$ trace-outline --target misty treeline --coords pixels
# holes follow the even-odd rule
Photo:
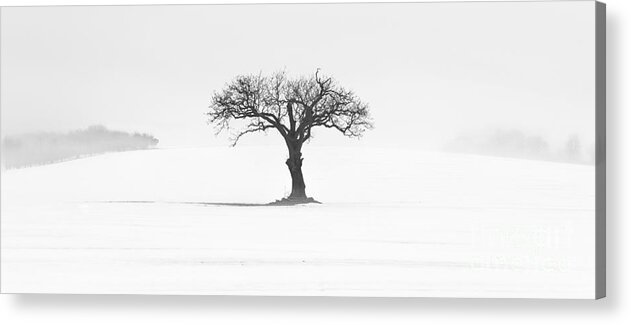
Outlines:
[[[584,143],[578,135],[570,134],[562,141],[553,145],[542,136],[528,134],[518,130],[512,130],[498,129],[489,132],[473,134],[467,134],[459,136],[449,143],[445,148],[449,151],[508,157],[551,161],[581,164],[595,164],[595,143]]]
[[[99,124],[88,128],[65,133],[45,132],[8,136],[2,139],[2,163],[4,168],[17,168],[52,163],[108,152],[112,152],[153,148],[159,141],[152,135],[141,133],[132,133],[110,130]]]

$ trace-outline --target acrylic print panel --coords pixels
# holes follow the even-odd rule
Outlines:
[[[555,2],[488,2],[365,4],[6,7],[1,10],[1,119],[2,143],[1,206],[1,290],[5,293],[376,296],[590,298],[603,296],[602,206],[603,156],[603,77],[604,7],[588,0]]]

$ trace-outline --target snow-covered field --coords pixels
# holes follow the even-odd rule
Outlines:
[[[283,147],[240,147],[231,148],[217,147],[139,151],[110,154],[39,167],[1,171],[1,292],[78,293],[320,295],[594,298],[594,276],[595,172],[593,166],[387,148],[306,146],[304,168],[308,194],[324,204],[287,207],[255,205],[279,199],[291,191]]]

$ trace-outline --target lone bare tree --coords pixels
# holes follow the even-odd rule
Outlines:
[[[224,89],[214,93],[208,114],[209,123],[215,125],[219,132],[229,129],[231,122],[235,120],[244,120],[244,122],[232,139],[234,145],[246,134],[275,129],[283,138],[287,147],[289,156],[286,161],[292,180],[292,192],[283,202],[294,203],[312,202],[313,198],[308,198],[305,191],[305,183],[302,171],[303,160],[301,151],[303,144],[312,137],[312,129],[319,126],[334,129],[349,137],[360,137],[365,130],[372,128],[367,104],[361,101],[352,91],[342,88],[330,77],[321,76],[319,70],[309,77],[289,78],[285,72],[278,72],[269,76],[257,75],[242,75],[227,83]]]

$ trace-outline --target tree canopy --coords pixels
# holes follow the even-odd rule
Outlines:
[[[313,75],[306,77],[291,78],[283,71],[267,76],[259,74],[237,76],[220,91],[213,95],[208,115],[210,123],[218,126],[218,132],[230,129],[234,120],[246,120],[245,126],[238,129],[232,139],[234,146],[245,134],[276,129],[286,140],[300,145],[312,137],[312,129],[319,126],[334,129],[349,137],[360,137],[365,130],[372,128],[372,124],[367,103],[362,102],[353,92],[338,85],[334,79],[324,76],[317,70]]]

